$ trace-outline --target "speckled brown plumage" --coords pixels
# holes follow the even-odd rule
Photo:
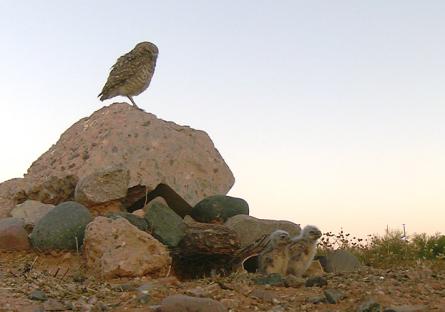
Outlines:
[[[269,242],[265,249],[260,253],[259,258],[259,267],[258,269],[260,273],[267,274],[277,273],[284,276],[286,274],[288,262],[289,255],[288,250],[288,246],[290,239],[288,232],[281,230],[277,230],[270,234]]]
[[[321,231],[316,227],[311,225],[307,225],[302,231],[299,235],[291,239],[291,243],[289,245],[289,259],[287,271],[287,274],[292,274],[301,277],[306,271],[312,262],[316,252],[317,241],[322,235]]]
[[[117,62],[112,67],[108,79],[99,95],[101,101],[120,95],[128,97],[135,107],[137,106],[132,97],[138,95],[148,88],[155,70],[158,53],[158,48],[153,43],[147,42],[141,42],[136,45],[134,49],[118,58]]]

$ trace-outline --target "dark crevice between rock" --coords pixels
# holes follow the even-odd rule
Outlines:
[[[161,197],[167,202],[168,206],[180,216],[185,217],[186,215],[190,215],[192,206],[188,203],[177,193],[173,189],[167,185],[161,183],[153,190],[146,193],[146,187],[142,185],[139,185],[129,189],[129,195],[126,197],[124,205],[129,213],[143,208],[146,204],[152,200],[157,197]],[[134,201],[130,200],[132,199],[138,198]]]
[[[255,273],[258,271],[259,265],[259,257],[257,254],[246,259],[243,263],[243,267],[247,272],[251,273]]]
[[[121,201],[123,205],[127,210],[127,211],[132,212],[140,208],[138,208],[131,211],[129,209],[139,200],[143,198],[145,199],[145,198],[147,191],[147,187],[143,185],[137,185],[128,189],[126,197],[123,199]]]
[[[203,254],[183,255],[179,252],[177,253],[172,250],[171,254],[173,262],[172,263],[172,267],[177,277],[181,280],[188,280],[209,277],[215,275],[225,276],[231,274],[231,268],[230,264],[232,259],[232,255],[216,254]]]

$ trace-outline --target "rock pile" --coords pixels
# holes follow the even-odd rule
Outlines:
[[[159,119],[155,116],[123,103],[116,103],[97,111],[89,117],[81,119],[62,134],[58,142],[32,164],[24,178],[19,178],[0,183],[0,217],[15,217],[0,220],[0,249],[73,250],[84,253],[88,267],[103,277],[123,276],[158,275],[166,274],[172,262],[168,249],[175,255],[200,256],[212,255],[214,251],[220,256],[227,255],[240,245],[237,233],[222,225],[231,216],[249,213],[248,203],[242,199],[225,196],[235,181],[233,175],[206,133]],[[193,226],[183,220],[188,214],[207,225]],[[206,247],[203,238],[213,242]]]
[[[48,251],[64,250],[82,256],[86,271],[79,275],[78,281],[90,274],[100,279],[129,278],[148,276],[158,278],[174,275],[180,278],[190,278],[219,274],[224,275],[233,271],[232,261],[236,253],[278,229],[287,230],[293,237],[301,231],[300,225],[287,221],[263,220],[249,216],[249,206],[246,200],[225,195],[234,183],[233,175],[206,133],[159,119],[155,116],[123,103],[116,103],[94,112],[90,117],[81,119],[62,134],[58,142],[32,164],[24,178],[10,180],[0,184],[0,249]],[[224,304],[208,299],[180,295],[167,297],[160,305],[160,311],[179,311],[212,306],[212,309],[226,311]],[[265,276],[260,279],[265,283],[276,283],[290,287],[302,287],[306,281],[300,277]],[[311,267],[312,274],[319,277],[324,274],[319,261]],[[149,300],[141,295],[140,301]]]

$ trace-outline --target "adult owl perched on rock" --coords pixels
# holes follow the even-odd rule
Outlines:
[[[288,246],[289,250],[289,259],[287,269],[287,274],[292,274],[300,277],[304,274],[311,264],[316,252],[317,241],[322,235],[321,231],[317,227],[310,225],[306,225],[298,236],[292,238],[291,242]]]
[[[112,67],[108,79],[99,95],[101,101],[114,97],[118,95],[127,96],[134,106],[138,108],[132,97],[138,95],[148,88],[155,70],[158,53],[158,49],[156,45],[150,42],[141,42],[136,45],[134,49],[118,58],[117,62]]]

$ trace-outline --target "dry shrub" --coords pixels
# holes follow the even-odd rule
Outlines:
[[[325,254],[330,251],[338,249],[346,250],[357,256],[364,264],[376,267],[388,267],[396,265],[398,266],[415,262],[424,261],[429,261],[440,266],[445,266],[445,235],[437,234],[432,235],[422,234],[414,234],[409,239],[405,239],[402,232],[397,230],[387,231],[384,236],[376,235],[369,235],[364,239],[353,236],[341,230],[338,234],[331,232],[324,233],[320,241],[318,250],[321,255]]]

